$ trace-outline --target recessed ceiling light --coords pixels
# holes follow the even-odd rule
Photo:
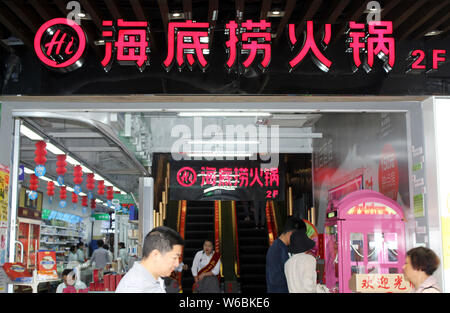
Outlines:
[[[428,32],[423,36],[435,36],[440,34],[443,32],[440,30],[433,30]]]
[[[181,12],[175,12],[173,13],[169,13],[169,19],[183,19],[185,18],[185,14]]]
[[[43,140],[43,137],[42,137],[33,131],[29,128],[23,125],[21,125],[20,129],[20,133],[25,136],[29,138],[31,140]]]
[[[284,16],[284,14],[285,12],[278,9],[274,9],[274,10],[269,11],[267,15],[269,17],[280,17]]]

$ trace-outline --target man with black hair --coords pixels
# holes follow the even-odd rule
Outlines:
[[[155,228],[145,236],[143,247],[143,259],[139,262],[135,262],[132,267],[125,276],[121,279],[119,284],[116,289],[116,293],[166,293],[164,282],[161,277],[166,277],[170,276],[173,270],[178,267],[184,241],[178,233],[169,227],[161,226]]]
[[[108,263],[111,263],[112,261],[108,252],[108,250],[104,249],[104,244],[103,240],[98,240],[97,243],[98,247],[93,253],[91,257],[91,263],[95,263],[95,269],[104,269]]]
[[[291,236],[293,232],[300,229],[306,231],[306,224],[301,220],[293,216],[289,216],[286,221],[282,234],[275,240],[269,248],[266,257],[266,275],[267,293],[289,293],[289,291],[285,274],[284,267],[285,262],[289,259],[288,248]]]

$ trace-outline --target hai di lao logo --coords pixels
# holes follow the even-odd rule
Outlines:
[[[87,38],[85,33],[79,25],[73,21],[65,18],[57,18],[49,21],[41,26],[35,36],[34,43],[34,48],[37,55],[41,62],[51,69],[63,72],[69,72],[78,69],[83,65],[87,42]]]

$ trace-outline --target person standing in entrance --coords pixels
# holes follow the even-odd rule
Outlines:
[[[289,259],[288,248],[291,236],[294,231],[299,230],[306,232],[306,224],[301,220],[295,217],[291,216],[287,218],[282,234],[272,243],[272,244],[269,248],[266,257],[266,275],[267,293],[289,293],[289,291],[284,269],[285,262]]]
[[[91,263],[95,263],[94,268],[97,269],[104,269],[108,263],[111,263],[112,261],[110,258],[109,252],[105,249],[103,248],[104,244],[103,240],[98,240],[97,243],[98,248],[93,252],[91,259],[90,258]]]
[[[134,262],[133,266],[120,281],[116,289],[115,293],[166,293],[162,277],[168,277],[179,265],[182,249],[184,245],[184,241],[176,231],[168,227],[161,226],[155,228],[145,236],[143,247],[143,259],[139,262]]]
[[[218,277],[220,269],[220,257],[219,253],[215,252],[212,240],[204,240],[203,250],[197,252],[194,258],[193,263],[191,268],[192,274],[195,280],[193,288],[193,292],[204,293],[220,293],[220,289]]]
[[[408,251],[403,270],[406,279],[413,284],[414,288],[411,292],[414,293],[441,293],[441,290],[436,279],[432,275],[438,267],[440,263],[438,256],[430,249],[425,247],[417,247]]]

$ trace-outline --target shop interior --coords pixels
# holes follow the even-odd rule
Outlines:
[[[223,111],[221,116],[156,112],[133,112],[79,113],[66,112],[59,114],[45,113],[38,116],[29,115],[20,119],[20,160],[24,173],[20,181],[17,231],[16,236],[16,261],[22,261],[31,272],[36,268],[37,250],[55,250],[59,275],[68,265],[69,248],[82,241],[87,261],[92,252],[88,244],[101,238],[109,246],[113,259],[109,272],[122,273],[140,258],[142,239],[142,217],[139,200],[139,177],[150,176],[154,178],[153,211],[152,227],[166,225],[180,232],[185,240],[182,262],[189,267],[196,252],[202,249],[203,241],[215,237],[221,257],[221,287],[223,292],[239,292],[246,293],[265,292],[265,255],[269,246],[281,232],[287,216],[293,215],[307,222],[309,236],[317,241],[318,280],[325,284],[328,275],[339,277],[342,270],[335,253],[329,256],[328,241],[343,240],[330,212],[337,212],[337,202],[353,191],[365,189],[378,191],[399,203],[400,211],[406,216],[410,212],[407,150],[406,141],[397,140],[407,136],[405,113],[276,113],[262,114],[243,112],[229,116]],[[207,197],[196,198],[194,189],[180,189],[176,177],[177,162],[184,165],[198,163],[209,166],[220,157],[208,155],[206,149],[223,152],[227,155],[220,162],[231,168],[243,160],[249,160],[251,156],[231,156],[226,153],[235,148],[217,140],[231,124],[236,138],[247,140],[243,149],[250,149],[252,136],[250,126],[257,130],[257,152],[267,149],[254,162],[270,162],[279,170],[279,196],[265,200],[264,222],[261,228],[256,225],[253,201],[261,198],[248,198],[253,192],[241,193],[216,185]],[[359,232],[351,234],[352,259],[346,265],[354,273],[383,273],[382,255],[389,255],[389,273],[397,273],[403,259],[391,256],[404,249],[408,236],[403,233],[392,239],[379,227],[370,234]],[[33,178],[39,153],[36,143],[46,141],[45,175]],[[194,159],[178,160],[192,152],[195,145],[179,145],[180,138],[199,140],[203,154]],[[182,271],[178,278],[184,293],[192,292],[193,277],[189,269]],[[95,280],[90,266],[81,266],[79,278],[88,286]],[[127,265],[118,256],[118,242],[124,242],[128,255]],[[53,292],[57,281],[38,285],[38,292]],[[16,292],[31,292],[30,286],[14,286]],[[113,292],[114,287],[96,289],[88,292]],[[30,200],[29,193],[37,191],[37,200]],[[78,179],[76,167],[82,169],[81,184]],[[250,199],[250,209],[247,216],[244,206]],[[327,266],[335,268],[332,274],[327,274]],[[263,134],[258,126],[264,126],[268,132]],[[207,195],[206,186],[202,186],[200,191]],[[218,213],[220,226],[214,222]],[[332,288],[340,289],[337,280]],[[65,155],[65,163],[57,155]],[[187,191],[189,199],[181,199]],[[327,258],[336,263],[327,265]],[[384,163],[393,165],[386,169]]]

